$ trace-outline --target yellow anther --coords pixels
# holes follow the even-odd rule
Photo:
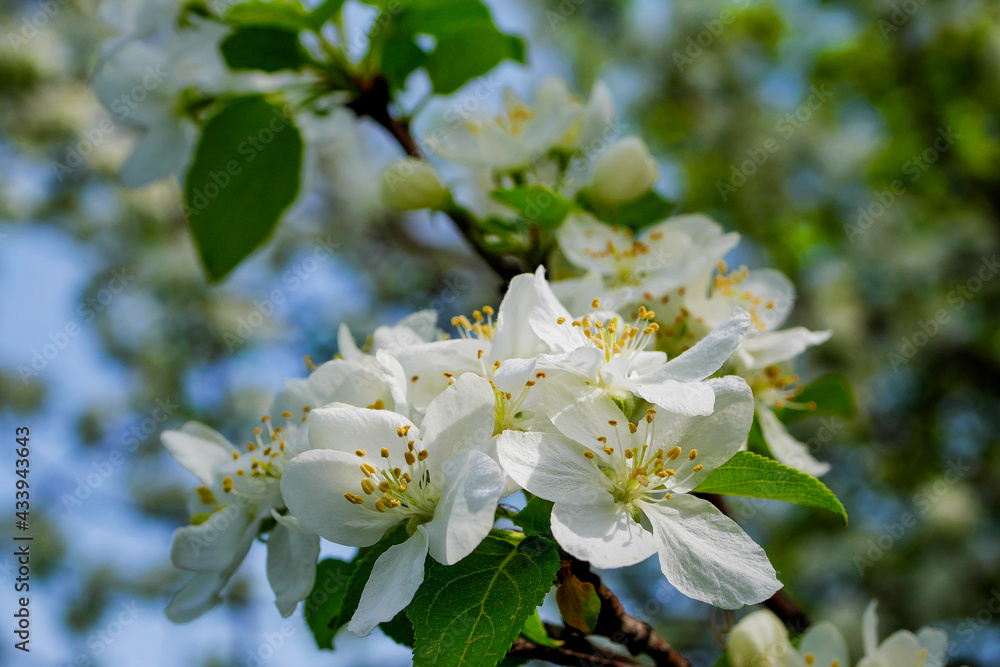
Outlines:
[[[415,375],[410,378],[411,382],[415,383],[416,382],[419,380],[419,376]]]
[[[380,410],[384,410],[386,406],[383,399],[377,399],[375,402],[365,407],[369,409]]]
[[[370,476],[376,473],[376,468],[372,464],[368,463],[362,463],[360,466],[361,471],[366,475],[366,477]]]
[[[256,427],[252,430],[255,435],[259,435],[262,433],[262,429],[260,427]]]
[[[488,305],[484,305],[482,309],[482,310],[486,315],[491,316],[493,315],[495,311],[492,307]]]
[[[244,470],[242,469],[238,469],[236,472],[237,476],[243,476],[244,474]]]
[[[625,451],[625,455],[626,459],[632,459],[634,454],[632,449],[626,449]]]
[[[359,505],[364,503],[363,497],[348,492],[344,494],[344,495],[347,500],[353,504]]]
[[[367,453],[365,450],[361,449],[356,449],[355,454],[359,457],[365,457]]]
[[[389,452],[387,448],[383,447],[380,452],[381,456],[382,457],[388,459],[389,457]]]
[[[407,425],[403,426],[397,428],[397,433],[398,437],[402,438],[406,436],[409,430],[410,426],[408,423]]]
[[[585,451],[584,454],[585,458],[589,459],[593,459],[595,458],[595,454],[593,452],[589,451]]]
[[[479,323],[483,322],[485,318],[483,316],[482,312],[476,309],[473,313],[473,317],[477,323]]]
[[[540,379],[544,379],[546,376],[546,374],[545,373],[540,371],[536,373],[536,378]]]
[[[631,433],[633,434],[637,432],[638,428],[636,424],[629,422],[628,426]]]
[[[378,499],[375,503],[376,510],[380,512],[380,513],[384,513],[386,508],[384,503],[382,499]]]
[[[602,448],[606,455],[611,455],[614,453],[614,449],[609,446],[605,446]]]
[[[201,486],[196,489],[197,494],[204,505],[214,505],[217,501],[215,495],[208,487]]]
[[[600,442],[605,443],[607,442],[607,438],[605,436],[601,436],[596,439]]]
[[[370,495],[374,492],[375,488],[376,488],[373,482],[369,478],[364,478],[361,483],[362,488],[365,494]]]
[[[291,418],[292,417],[292,413],[288,411],[285,411],[281,413],[282,418],[287,419]]]
[[[530,381],[526,381],[525,386],[528,387],[532,387],[536,384],[535,381],[534,381],[528,380]]]
[[[233,453],[232,451],[232,456],[233,460],[238,460],[239,458],[239,453],[235,451]]]
[[[590,306],[594,309],[598,309],[600,306],[600,302],[599,298],[594,298]]]
[[[618,422],[615,420],[610,420],[609,419],[608,424],[612,426],[617,426]]]
[[[559,317],[557,320],[557,324],[561,325],[565,323],[566,322],[566,318],[564,317]]]
[[[453,378],[454,376],[454,374],[450,372],[445,371],[444,373],[443,371],[443,376],[449,378]]]
[[[418,453],[417,457],[419,461],[423,461],[427,459],[430,453],[426,450],[422,450]]]
[[[693,461],[698,455],[698,450],[696,449],[692,449],[689,453],[688,458]]]
[[[408,465],[412,465],[416,462],[416,458],[411,450],[404,453],[404,457]]]
[[[264,415],[261,419],[262,423],[267,423],[271,419],[270,415]]]
[[[810,652],[805,654],[804,659],[805,663],[810,666],[814,665],[816,659],[814,654]]]

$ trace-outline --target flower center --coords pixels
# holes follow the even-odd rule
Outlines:
[[[363,477],[360,483],[361,495],[348,492],[344,497],[353,504],[365,504],[372,496],[374,509],[379,512],[398,511],[402,518],[415,518],[422,522],[433,519],[435,506],[441,494],[437,481],[433,480],[426,462],[430,455],[426,449],[417,449],[417,442],[411,439],[407,441],[402,461],[393,462],[389,449],[382,447],[378,458],[369,458],[366,450],[358,449],[355,453],[361,460],[359,467]],[[397,428],[397,436],[406,439],[410,426]]]
[[[750,313],[752,322],[758,330],[765,330],[769,327],[762,317],[760,311],[762,307],[765,311],[774,309],[775,305],[773,301],[764,302],[762,297],[754,294],[750,290],[741,289],[740,285],[750,276],[747,267],[743,266],[736,270],[727,273],[727,266],[724,261],[720,261],[717,266],[718,272],[713,282],[711,290],[712,296],[718,295],[738,299],[739,305]]]
[[[656,313],[641,306],[632,325],[626,324],[619,330],[619,323],[617,315],[604,321],[595,315],[600,305],[599,299],[594,298],[592,304],[595,314],[589,314],[571,323],[571,327],[579,327],[588,344],[604,352],[605,363],[618,356],[624,356],[632,359],[647,347],[648,343],[654,339],[660,325],[652,321]],[[566,318],[557,318],[557,324],[562,325],[566,324]]]
[[[816,402],[801,403],[793,400],[805,389],[799,383],[798,375],[788,372],[780,363],[765,367],[762,371],[748,380],[750,386],[755,397],[764,403],[777,409],[788,408],[803,410],[816,410]]]
[[[463,315],[452,318],[451,324],[459,329],[459,335],[465,339],[475,339],[488,341],[492,341],[495,325],[493,321],[494,309],[490,306],[486,305],[480,310],[473,311],[473,321],[470,321],[467,317]]]
[[[603,457],[588,449],[583,456],[598,466],[614,485],[612,494],[616,502],[631,504],[639,500],[669,500],[672,496],[671,491],[679,484],[685,482],[704,467],[696,461],[699,452],[694,447],[685,453],[682,447],[675,446],[664,453],[663,448],[654,448],[655,424],[656,409],[648,409],[645,414],[643,427],[627,421],[628,434],[623,433],[623,426],[616,420],[611,420],[607,423],[614,428],[616,443],[609,443],[604,435],[597,438]],[[639,435],[640,427],[644,432]]]

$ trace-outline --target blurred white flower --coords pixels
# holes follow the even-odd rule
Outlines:
[[[619,140],[610,146],[598,157],[594,166],[592,182],[588,189],[589,193],[599,201],[610,204],[623,204],[637,199],[651,190],[658,177],[658,167],[643,141],[637,137],[631,136]]]
[[[436,169],[425,161],[413,158],[400,158],[387,167],[382,176],[382,192],[383,202],[389,207],[402,210],[411,210],[428,209],[439,210],[446,207],[451,199],[448,189],[443,185]]]

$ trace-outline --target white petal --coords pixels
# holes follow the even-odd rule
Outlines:
[[[796,327],[780,331],[766,331],[754,336],[745,338],[739,348],[742,362],[748,370],[756,370],[794,358],[812,346],[821,344],[827,341],[831,335],[830,331],[813,332],[803,327]]]
[[[495,416],[495,397],[488,380],[471,373],[465,373],[428,405],[421,427],[424,448],[430,453],[429,466],[439,466],[447,459],[462,449],[489,450],[492,446]]]
[[[577,558],[588,561],[598,568],[609,569],[628,566],[641,562],[656,552],[656,543],[652,534],[630,517],[626,505],[616,502],[608,490],[594,486],[588,486],[566,495],[554,504],[551,516],[551,525],[554,536],[561,547]]]
[[[862,620],[862,628],[863,644],[865,655],[872,655],[877,651],[878,645],[878,633],[877,600],[872,600],[866,608]]]
[[[171,122],[166,119],[162,119],[149,128],[133,147],[132,151],[119,170],[119,177],[123,186],[129,188],[138,188],[167,177],[175,175],[179,177],[185,172],[192,155],[197,138],[197,131],[193,125],[184,120]]]
[[[341,356],[346,360],[359,362],[363,360],[365,356],[356,344],[348,326],[342,323],[338,329],[338,349]]]
[[[927,656],[925,662],[925,667],[944,667],[947,661],[948,637],[947,632],[938,628],[928,627],[923,627],[917,633],[917,639],[920,647],[927,651]]]
[[[412,410],[423,411],[431,401],[447,388],[451,380],[449,376],[444,375],[445,371],[456,377],[468,372],[481,373],[482,367],[479,358],[480,350],[485,357],[490,349],[490,342],[476,339],[457,338],[423,344],[405,349],[395,355],[404,369],[405,376],[410,379],[409,394],[410,406]]]
[[[572,263],[581,268],[603,274],[610,274],[615,272],[615,261],[613,256],[607,254],[607,249],[610,245],[618,249],[631,248],[633,244],[633,235],[623,228],[611,226],[600,222],[589,214],[572,214],[557,231],[560,249]]]
[[[399,518],[388,513],[380,513],[374,509],[374,498],[364,495],[360,485],[364,476],[360,469],[361,459],[345,452],[319,449],[306,452],[292,459],[287,465],[282,475],[281,484],[282,497],[289,511],[305,527],[330,541],[347,546],[364,547],[374,545]],[[344,497],[347,492],[364,497],[364,504],[355,505]]]
[[[160,436],[164,447],[179,463],[201,481],[203,485],[211,486],[223,470],[232,464],[232,453],[237,450],[222,435],[206,426],[190,421],[178,431],[166,431]]]
[[[515,395],[524,390],[527,382],[535,380],[537,359],[514,359],[504,359],[499,367],[493,373],[493,383],[498,391]]]
[[[907,630],[901,630],[894,633],[884,640],[874,655],[865,658],[873,657],[882,665],[894,667],[898,666],[905,667],[915,666],[922,667],[920,657],[921,647],[915,635]]]
[[[556,501],[582,487],[591,486],[608,489],[611,484],[594,462],[584,457],[584,447],[560,436],[534,432],[506,431],[497,440],[497,451],[500,464],[508,475],[529,492],[548,500]]]
[[[351,632],[362,637],[366,636],[381,623],[392,619],[409,604],[424,578],[424,565],[428,550],[428,536],[424,526],[419,526],[405,542],[392,546],[377,559],[361,596],[357,609],[347,627]]]
[[[538,304],[537,276],[533,274],[521,274],[513,278],[498,310],[490,355],[492,360],[533,357],[544,350],[544,345],[529,324],[528,315]]]
[[[654,426],[654,446],[667,451],[676,446],[682,449],[677,461],[669,464],[676,472],[671,490],[684,492],[694,489],[717,467],[730,459],[741,447],[752,425],[754,406],[751,390],[743,379],[735,376],[707,380],[702,384],[711,390],[715,398],[715,408],[710,416],[688,416],[656,414]],[[697,453],[692,459],[692,454],[696,449]]]
[[[740,308],[735,308],[724,322],[713,330],[694,346],[671,360],[661,367],[642,377],[643,382],[655,382],[659,380],[671,380],[687,382],[705,379],[720,369],[740,345],[751,325],[751,314]]]
[[[498,464],[484,453],[477,451],[464,451],[449,458],[442,466],[443,480],[443,493],[435,508],[434,519],[425,525],[429,541],[430,555],[444,565],[454,564],[472,552],[489,533],[494,523],[496,506],[504,491],[506,479]]]
[[[769,610],[760,610],[747,615],[734,626],[727,639],[726,653],[732,667],[806,667],[805,663],[792,646],[788,638],[787,630],[782,622]],[[815,667],[830,667],[825,663]]]
[[[812,456],[807,446],[790,435],[784,425],[769,407],[764,406],[757,410],[758,422],[761,428],[762,434],[771,452],[780,463],[817,477],[824,475],[830,470],[830,464],[819,461]]]
[[[594,381],[599,381],[599,372],[603,363],[603,353],[595,347],[581,346],[571,351],[557,354],[547,354],[539,355],[537,362],[538,367],[547,371],[563,371]]]
[[[617,439],[615,427],[608,423],[614,420],[623,426],[628,422],[625,416],[606,391],[580,377],[568,374],[561,374],[543,381],[543,392],[546,411],[550,419],[563,435],[588,448],[600,450],[604,443],[598,441],[598,438],[606,438],[609,445],[616,446]]]
[[[397,428],[409,428],[407,439],[414,440],[419,436],[416,429],[406,417],[389,411],[349,407],[329,407],[312,410],[309,415],[308,422],[310,441],[315,449],[326,449],[352,453],[360,449],[377,453],[382,447],[386,447],[400,459],[406,449],[405,439],[397,436]],[[352,468],[358,470],[357,463]]]
[[[543,267],[539,267],[535,275],[536,302],[528,315],[529,324],[537,336],[547,345],[550,352],[555,353],[569,352],[588,344],[579,327],[572,327],[572,317],[566,309],[558,300],[545,279]],[[557,323],[560,319],[564,319],[563,324]]]
[[[312,590],[320,548],[318,535],[293,530],[279,523],[271,532],[268,540],[267,565],[267,576],[276,598],[276,605],[282,617],[287,618],[293,613],[299,601],[304,600]]]
[[[170,557],[175,567],[198,572],[205,572],[235,570],[242,561],[256,536],[260,521],[250,516],[248,512],[234,503],[212,514],[203,524],[185,526],[174,531]]]
[[[375,355],[377,363],[382,372],[383,379],[393,402],[392,410],[405,416],[409,416],[408,387],[408,382],[402,367],[397,359],[383,350],[378,350]]]
[[[782,587],[764,551],[734,522],[723,514],[708,501],[685,494],[675,494],[671,499],[655,503],[643,503],[642,508],[652,526],[658,549],[661,568],[668,581],[681,592],[689,597],[726,609],[732,609],[766,600]]]
[[[794,304],[796,296],[794,285],[784,274],[779,271],[771,269],[758,269],[749,272],[747,279],[741,282],[738,288],[740,292],[749,292],[760,299],[765,303],[773,304],[771,308],[758,308],[757,313],[759,322],[768,330],[778,329],[785,321],[790,313]]]
[[[218,572],[197,574],[186,582],[182,586],[173,596],[165,611],[166,616],[171,622],[181,624],[195,620],[222,602],[220,594],[230,578]]]
[[[800,653],[804,656],[811,654],[813,658],[813,663],[819,667],[827,667],[838,661],[841,666],[848,667],[848,649],[842,634],[834,625],[828,622],[822,622],[810,628],[804,635],[800,644]]]
[[[319,405],[313,405],[314,408],[336,402],[359,407],[365,407],[375,404],[379,399],[386,403],[392,398],[385,380],[366,363],[341,359],[336,359],[324,363],[314,370],[308,378],[310,391],[319,399]]]
[[[651,381],[644,377],[626,381],[625,385],[628,389],[656,406],[660,407],[669,412],[680,415],[710,415],[714,407],[714,392],[703,382],[682,382],[666,379]]]

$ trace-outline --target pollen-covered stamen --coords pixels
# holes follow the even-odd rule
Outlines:
[[[747,380],[755,397],[766,404],[778,409],[785,408],[799,410],[816,410],[816,401],[803,402],[795,400],[805,388],[799,384],[799,376],[786,370],[780,363],[766,367],[762,372]]]
[[[425,519],[432,516],[437,499],[437,488],[433,483],[426,463],[431,455],[428,450],[416,447],[417,440],[409,440],[401,461],[397,461],[400,465],[394,465],[393,456],[388,447],[379,447],[377,459],[369,459],[367,451],[359,449],[354,453],[362,459],[359,466],[362,477],[360,481],[361,491],[367,496],[375,496],[374,503],[367,506],[379,512],[400,511],[409,516],[416,516]],[[410,430],[410,425],[397,427],[397,437],[406,438]],[[347,500],[355,504],[364,504],[364,497],[355,495],[361,502],[355,500],[348,493]]]
[[[655,339],[660,325],[653,321],[656,313],[641,306],[632,324],[622,324],[617,317],[612,317],[607,320],[600,320],[595,312],[572,322],[567,326],[580,328],[588,344],[604,352],[605,361],[609,361],[618,355],[633,358]],[[592,308],[596,311],[600,308],[600,300],[596,297],[592,302]],[[566,318],[560,317],[555,322],[560,325],[566,325]]]
[[[632,238],[630,233],[624,244],[618,246],[613,240],[608,239],[605,245],[594,248],[586,248],[582,251],[592,258],[602,260],[610,260],[613,265],[612,286],[617,287],[629,285],[634,286],[641,284],[637,269],[637,260],[650,252],[651,248],[646,242]]]
[[[451,324],[459,330],[459,335],[463,338],[491,341],[493,336],[495,325],[493,319],[494,309],[490,306],[486,305],[480,310],[474,311],[472,320],[463,315],[452,318]]]

